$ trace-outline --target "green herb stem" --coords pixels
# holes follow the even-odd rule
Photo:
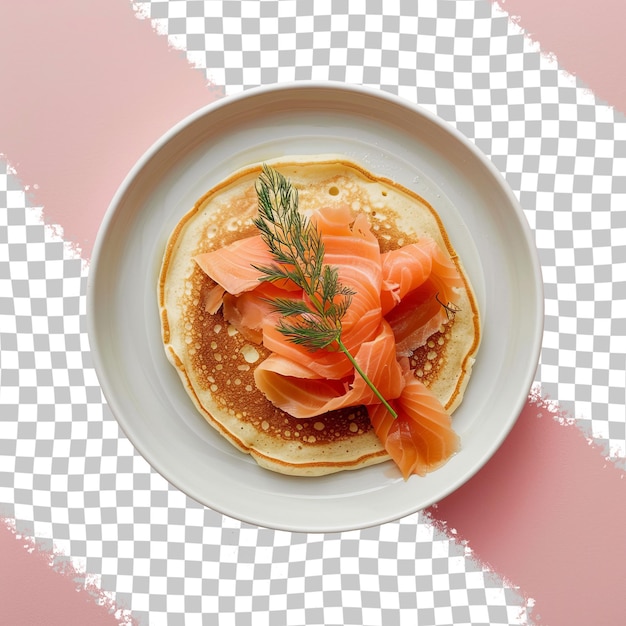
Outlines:
[[[324,244],[321,233],[311,222],[298,211],[298,194],[287,179],[275,170],[264,165],[257,187],[259,213],[254,222],[273,257],[274,264],[266,266],[253,266],[262,273],[260,280],[271,282],[288,279],[301,288],[308,298],[311,306],[286,298],[277,298],[270,301],[276,311],[286,318],[298,318],[293,324],[280,319],[277,329],[292,342],[314,351],[328,348],[335,343],[351,362],[355,369],[395,419],[397,414],[355,360],[341,340],[342,326],[341,321],[351,303],[354,291],[339,282],[337,268],[323,263],[324,253]]]
[[[347,357],[353,365],[355,369],[393,417],[394,419],[398,417],[397,413],[387,401],[362,369],[341,340],[341,338],[337,338],[337,342],[340,349]]]

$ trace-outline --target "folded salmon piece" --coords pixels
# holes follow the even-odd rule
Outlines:
[[[293,360],[278,354],[272,354],[255,369],[255,382],[257,386],[273,404],[293,416],[300,418],[312,417],[331,411],[346,407],[372,404],[379,401],[371,388],[353,367],[349,376],[342,379],[331,379],[325,378],[297,360]],[[382,318],[380,328],[374,339],[363,343],[353,356],[362,370],[386,399],[399,397],[405,383],[401,367],[396,357],[395,340],[390,327]]]
[[[260,235],[249,237],[237,240],[230,244],[214,251],[197,255],[194,258],[196,262],[205,273],[227,292],[234,296],[255,289],[259,284],[260,273],[254,266],[269,265],[273,260],[270,251]]]
[[[406,383],[399,398],[390,402],[399,415],[395,420],[381,403],[367,407],[369,417],[377,435],[387,451],[399,468],[406,480],[411,474],[425,475],[444,463],[459,449],[460,439],[452,427],[451,417],[431,391],[409,371],[405,375]]]
[[[436,243],[433,239],[425,237],[420,239],[417,243],[409,244],[381,255],[383,282],[383,286],[381,295],[383,314],[385,315],[401,302],[406,295],[428,282],[432,284],[439,295],[439,300],[446,305],[454,300],[454,289],[463,287],[462,278],[453,262]]]

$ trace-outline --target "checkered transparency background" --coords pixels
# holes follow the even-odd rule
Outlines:
[[[421,513],[376,528],[333,535],[293,534],[248,526],[195,504],[154,472],[121,433],[104,400],[93,369],[85,325],[85,297],[88,268],[53,229],[42,226],[41,209],[30,205],[24,188],[5,161],[0,161],[0,515],[14,519],[17,531],[53,542],[142,624],[213,624],[255,624],[527,624],[529,604],[515,589],[481,565],[464,545],[439,530]],[[278,0],[134,2],[139,19],[147,19],[211,81],[231,94],[259,84],[306,79],[334,80],[364,84],[396,93],[429,109],[457,127],[491,158],[516,193],[535,235],[545,283],[545,335],[536,381],[542,392],[565,408],[584,432],[621,463],[626,455],[625,375],[626,365],[626,125],[622,116],[600,103],[536,49],[507,17],[486,0],[406,1],[315,1]]]

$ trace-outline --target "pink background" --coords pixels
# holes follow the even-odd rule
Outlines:
[[[155,34],[147,20],[138,20],[127,0],[60,0],[51,4],[33,0],[0,1],[0,84],[15,86],[10,94],[3,93],[0,121],[0,149],[24,185],[31,189],[35,205],[43,206],[46,222],[63,227],[65,236],[88,260],[100,221],[115,190],[136,159],[174,122],[224,93],[219,86],[207,85],[202,72],[191,68],[182,53],[168,48],[167,38]],[[467,541],[476,557],[537,601],[532,620],[539,624],[626,624],[626,556],[623,543],[626,524],[626,483],[623,472],[586,441],[579,429],[565,423],[538,398],[530,399],[510,437],[492,460],[473,480],[428,512],[439,526]],[[554,55],[562,69],[574,75],[600,99],[624,113],[626,109],[626,83],[624,79],[626,4],[621,0],[600,0],[592,3],[561,0],[506,0],[499,3],[546,53]],[[49,558],[0,523],[0,595],[3,623],[62,624],[70,613],[77,624],[118,624],[120,619],[96,604],[98,590],[82,591],[71,570],[51,571]],[[32,601],[34,588],[42,593],[36,606]]]

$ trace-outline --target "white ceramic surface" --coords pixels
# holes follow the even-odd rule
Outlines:
[[[370,526],[397,519],[435,503],[464,483],[489,460],[511,429],[524,404],[536,370],[543,329],[543,300],[541,274],[531,232],[517,201],[499,173],[475,147],[449,125],[414,104],[378,91],[337,83],[300,83],[259,88],[220,100],[185,119],[162,137],[138,162],[119,189],[103,221],[91,260],[87,312],[90,344],[98,376],[108,404],[128,438],[153,467],[171,483],[200,503],[243,521],[272,528],[306,532],[334,532]],[[287,477],[261,469],[248,456],[238,452],[203,420],[191,403],[162,348],[156,296],[157,277],[166,240],[176,223],[205,191],[243,165],[287,154],[341,153],[381,175],[387,176],[422,195],[439,213],[475,287],[483,321],[483,340],[463,404],[454,414],[454,425],[462,440],[462,450],[443,467],[424,478],[414,476],[405,482],[391,462],[320,478]]]

